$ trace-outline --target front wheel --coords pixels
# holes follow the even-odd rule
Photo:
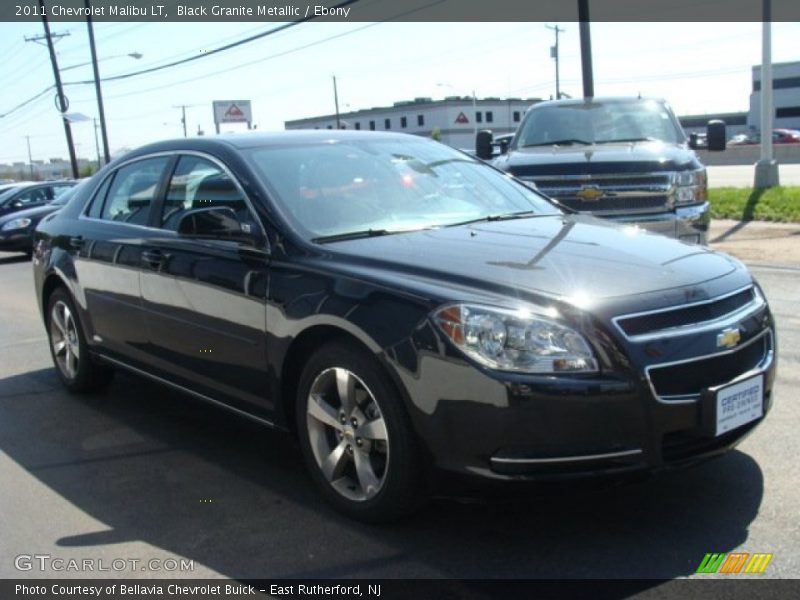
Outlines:
[[[313,479],[329,501],[341,511],[353,517],[372,522],[395,519],[414,510],[419,504],[419,466],[414,435],[408,416],[396,390],[374,357],[350,345],[335,342],[322,348],[311,356],[301,376],[297,400],[297,426],[304,457]]]
[[[113,370],[109,367],[95,363],[90,356],[77,311],[70,296],[62,287],[52,292],[48,304],[46,322],[51,354],[58,376],[67,389],[72,392],[88,392],[101,389],[109,383],[113,375]]]

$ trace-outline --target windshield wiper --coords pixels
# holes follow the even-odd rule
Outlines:
[[[418,231],[431,229],[431,227],[414,227],[412,228],[398,228],[396,229],[372,228],[317,237],[312,239],[312,242],[319,243],[323,243],[375,237],[379,237],[388,235]]]
[[[492,222],[509,220],[526,218],[540,216],[544,216],[544,214],[533,210],[526,210],[522,211],[485,216],[456,223],[448,224],[447,227],[456,227],[481,222]]]
[[[530,147],[546,146],[567,145],[572,145],[576,144],[585,145],[589,145],[593,143],[585,140],[577,139],[564,139],[560,140],[557,140],[545,142],[526,144],[522,146],[523,148]]]
[[[656,138],[652,137],[633,137],[629,138],[614,139],[604,140],[599,140],[594,143],[598,144],[623,143],[645,142],[656,141],[660,141]]]

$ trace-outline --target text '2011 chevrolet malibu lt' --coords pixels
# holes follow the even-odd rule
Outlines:
[[[312,479],[338,510],[365,520],[389,519],[411,511],[426,494],[432,473],[493,482],[643,473],[723,454],[761,422],[771,406],[776,359],[775,325],[761,289],[740,261],[708,249],[566,211],[511,176],[442,144],[407,135],[366,132],[304,131],[167,141],[143,147],[111,163],[78,191],[66,207],[39,224],[34,252],[35,283],[57,373],[68,390],[82,393],[105,386],[116,368],[128,370],[274,427],[296,431]]]

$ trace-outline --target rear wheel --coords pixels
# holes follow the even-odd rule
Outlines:
[[[399,395],[377,361],[365,352],[346,344],[336,343],[325,346],[313,354],[301,375],[297,401],[297,425],[305,460],[313,478],[328,500],[342,512],[362,520],[383,521],[394,519],[414,510],[419,505],[418,464],[414,434]]]
[[[47,310],[47,328],[51,354],[58,376],[70,392],[88,392],[101,389],[109,383],[113,375],[113,368],[98,364],[90,357],[77,311],[70,296],[62,287],[51,293]]]

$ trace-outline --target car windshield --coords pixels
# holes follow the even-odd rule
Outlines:
[[[651,100],[632,100],[628,101],[592,102],[545,105],[533,108],[523,124],[517,140],[517,147],[564,145],[580,145],[658,140],[668,143],[684,143],[684,135],[669,111],[663,103]]]
[[[558,214],[559,210],[538,194],[485,164],[441,144],[412,138],[408,140],[354,140],[264,147],[248,150],[250,160],[274,191],[281,209],[301,232],[312,239],[361,234],[381,234],[454,225],[466,222],[523,215]]]

